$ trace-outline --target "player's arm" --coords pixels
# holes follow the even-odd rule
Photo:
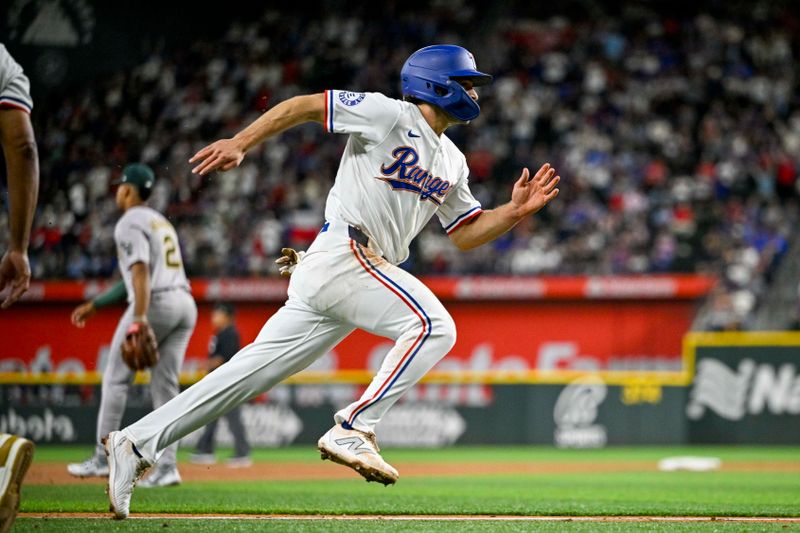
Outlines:
[[[16,302],[28,288],[30,281],[30,270],[27,254],[31,226],[38,194],[39,176],[37,147],[29,115],[25,111],[18,109],[1,109],[0,114],[0,141],[5,156],[8,184],[10,212],[10,247],[0,262],[0,291],[10,284],[10,292],[1,307],[5,308]]]
[[[544,164],[532,179],[527,168],[523,169],[521,176],[514,185],[512,192],[511,201],[494,209],[483,212],[449,234],[450,239],[460,250],[469,250],[491,241],[510,230],[522,219],[540,210],[558,195],[559,191],[557,187],[561,177],[555,175],[555,169],[551,168],[549,164]]]
[[[101,308],[123,301],[127,298],[127,291],[125,287],[124,281],[120,280],[101,294],[90,301],[85,302],[74,309],[71,315],[71,323],[77,327],[83,328],[87,319],[91,317]]]
[[[140,261],[131,265],[130,269],[132,277],[131,279],[134,293],[134,299],[133,322],[147,322],[146,317],[150,301],[150,282],[149,269],[146,263]]]
[[[191,172],[203,175],[215,170],[226,171],[239,166],[247,151],[268,138],[300,124],[313,121],[323,123],[325,111],[325,97],[323,92],[319,94],[296,96],[280,103],[266,112],[243,130],[238,133],[232,138],[219,140],[198,151],[189,161],[190,164],[199,163]]]

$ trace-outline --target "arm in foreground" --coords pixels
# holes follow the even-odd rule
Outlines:
[[[226,171],[239,166],[248,150],[270,137],[300,124],[313,121],[320,123],[324,123],[325,103],[324,92],[319,94],[296,96],[280,103],[266,112],[251,124],[231,138],[218,140],[197,152],[189,161],[190,164],[198,163],[191,172],[204,175],[215,170]]]
[[[37,146],[28,112],[16,109],[3,109],[0,113],[0,139],[5,157],[7,170],[10,218],[10,246],[0,261],[0,292],[9,285],[9,292],[1,308],[7,308],[15,302],[28,290],[30,281],[30,270],[27,253],[32,221],[38,194],[39,174]]]

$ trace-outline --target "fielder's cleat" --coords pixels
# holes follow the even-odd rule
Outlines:
[[[189,460],[192,464],[201,465],[211,465],[216,464],[216,456],[212,453],[195,453],[190,456]]]
[[[388,485],[393,484],[399,479],[399,474],[396,469],[384,461],[380,454],[374,433],[367,433],[352,429],[348,430],[338,424],[321,437],[317,444],[323,460],[329,460],[350,467],[362,476],[369,482],[373,481]]]
[[[7,533],[14,522],[20,503],[20,489],[25,475],[32,461],[34,450],[34,444],[28,440],[14,435],[2,434],[0,438],[0,474],[0,533]]]
[[[92,477],[108,477],[109,473],[109,468],[105,457],[94,456],[81,463],[72,463],[68,464],[67,469],[70,475],[81,478]]]
[[[149,475],[137,484],[138,487],[146,488],[176,486],[181,484],[181,478],[176,465],[162,467],[156,466]]]
[[[237,468],[247,468],[252,467],[253,463],[252,459],[248,456],[238,456],[229,458],[225,462],[227,467],[236,469]]]
[[[103,441],[109,465],[109,475],[107,489],[111,512],[114,513],[116,519],[125,519],[129,514],[129,510],[132,493],[136,483],[150,465],[146,460],[138,456],[134,450],[132,442],[119,431],[110,433]]]

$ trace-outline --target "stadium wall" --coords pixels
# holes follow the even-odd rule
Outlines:
[[[721,333],[691,333],[685,338],[686,357],[696,361],[696,372],[687,398],[686,413],[690,443],[743,443],[800,444],[800,332],[725,332]]]
[[[652,276],[644,277],[573,277],[558,278],[446,277],[423,280],[446,304],[458,326],[458,341],[452,352],[434,370],[445,379],[468,375],[485,381],[552,382],[549,372],[562,372],[555,382],[562,382],[569,372],[593,371],[658,371],[659,378],[684,383],[681,341],[693,318],[699,298],[706,294],[714,282],[711,278],[696,276]],[[38,384],[49,373],[59,382],[96,383],[105,364],[110,340],[123,306],[101,310],[82,330],[69,325],[70,312],[77,303],[93,297],[106,288],[106,282],[35,282],[21,304],[0,319],[0,337],[16,339],[0,346],[0,380],[27,379],[24,374],[38,374]],[[236,303],[236,319],[243,341],[249,342],[286,298],[287,282],[279,279],[256,280],[193,280],[193,291],[201,312],[184,363],[184,384],[194,381],[206,357],[211,332],[210,315],[214,303],[222,300]],[[368,381],[392,342],[357,330],[334,350],[318,361],[305,375],[307,380],[318,374],[318,381]],[[21,375],[3,377],[7,372]]]
[[[452,353],[392,410],[378,430],[382,443],[391,446],[443,446],[453,444],[530,443],[572,447],[597,447],[619,444],[679,444],[693,442],[799,442],[800,384],[796,369],[800,334],[690,334],[685,337],[698,301],[710,288],[714,280],[695,276],[660,276],[641,278],[432,278],[424,280],[446,303],[459,326],[459,340]],[[83,331],[69,326],[69,312],[76,303],[102,290],[104,283],[37,283],[24,303],[0,319],[0,335],[15,340],[0,347],[0,378],[5,392],[0,400],[0,430],[17,431],[42,442],[89,442],[93,440],[100,374],[113,328],[122,308],[104,310]],[[311,444],[330,424],[333,411],[359,397],[390,344],[384,339],[357,332],[312,367],[245,406],[245,421],[256,446]],[[210,332],[209,315],[214,301],[235,301],[243,339],[251,339],[285,297],[286,282],[271,280],[193,280],[193,289],[202,313],[181,377],[185,385],[198,379]],[[129,402],[128,420],[136,419],[148,411],[147,388],[138,388]],[[30,392],[51,383],[46,400]],[[731,397],[746,408],[731,413]],[[223,445],[231,440],[224,427],[219,437]],[[692,386],[695,356],[698,361],[698,378]],[[147,382],[147,373],[136,376],[139,383]]]

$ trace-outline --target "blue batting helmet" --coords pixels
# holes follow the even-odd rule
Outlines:
[[[440,107],[452,116],[462,121],[468,122],[479,116],[480,108],[458,81],[466,78],[476,86],[486,85],[492,81],[492,76],[478,71],[472,54],[462,47],[454,45],[433,45],[421,49],[413,53],[405,62],[401,71],[401,87],[403,96],[410,96]]]

